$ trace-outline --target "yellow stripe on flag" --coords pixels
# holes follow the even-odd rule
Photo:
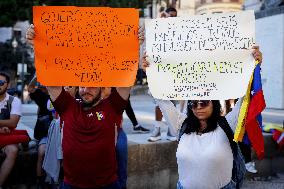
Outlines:
[[[252,84],[254,74],[253,76],[253,73],[250,79],[246,94],[243,100],[240,110],[238,119],[238,123],[236,127],[236,129],[234,133],[234,141],[237,142],[241,142],[245,133],[245,125],[244,125],[247,114],[248,108],[250,101],[251,84]],[[260,62],[258,61],[256,61],[255,64],[255,66]]]

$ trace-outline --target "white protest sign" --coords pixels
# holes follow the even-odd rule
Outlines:
[[[254,68],[254,59],[252,55],[252,47],[255,41],[255,19],[253,10],[252,11],[238,12],[222,14],[185,17],[149,19],[145,21],[146,33],[146,50],[150,64],[146,71],[149,85],[150,91],[155,98],[168,100],[172,99],[179,100],[198,99],[209,100],[214,100],[235,99],[244,96],[251,76]]]

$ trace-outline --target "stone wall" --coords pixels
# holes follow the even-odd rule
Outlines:
[[[176,188],[176,184],[178,179],[177,169],[176,156],[177,142],[161,142],[142,144],[131,142],[129,142],[128,169],[128,189],[172,189]]]

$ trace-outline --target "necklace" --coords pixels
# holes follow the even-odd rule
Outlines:
[[[199,132],[201,131],[197,132],[197,135],[201,136],[203,133],[204,132]]]
[[[207,127],[200,127],[198,130],[197,134],[201,136],[202,134],[206,133],[206,131]]]

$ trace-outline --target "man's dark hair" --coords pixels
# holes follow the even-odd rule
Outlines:
[[[176,12],[178,11],[174,8],[172,7],[168,7],[170,8],[167,8],[165,12],[167,13],[172,12]]]
[[[9,85],[10,79],[10,77],[8,73],[1,71],[0,72],[0,76],[6,77],[5,78],[6,80]]]
[[[221,106],[220,101],[216,100],[212,100],[213,107],[213,111],[212,114],[207,121],[207,127],[204,131],[204,132],[208,132],[212,131],[216,129],[218,124],[218,120],[220,119],[221,113]],[[184,131],[184,133],[190,134],[194,132],[198,132],[200,127],[200,123],[198,119],[194,114],[189,105],[187,107],[187,117],[182,125],[187,127],[186,128]]]

